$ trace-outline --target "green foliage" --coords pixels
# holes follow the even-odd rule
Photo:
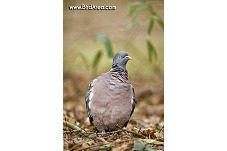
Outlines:
[[[158,23],[160,27],[164,28],[164,23],[160,16],[156,15],[153,15],[154,20]]]
[[[87,69],[88,69],[90,65],[89,66],[89,61],[88,60],[83,53],[79,53],[80,58],[82,59],[86,68]]]
[[[102,51],[100,49],[95,55],[93,59],[92,63],[90,63],[86,56],[82,53],[79,54],[80,58],[82,59],[84,64],[86,68],[86,69],[90,69],[91,68],[93,74],[96,74],[98,66],[100,62],[103,55]]]
[[[127,5],[128,15],[130,17],[134,16],[133,17],[133,21],[134,20],[136,19],[134,18],[138,16],[134,15],[140,13],[140,11],[138,11],[139,6],[143,5],[143,2],[139,1],[135,2],[132,2]],[[138,13],[135,13],[136,12]]]
[[[147,47],[148,53],[149,61],[152,62],[152,59],[153,57],[157,59],[157,53],[151,41],[147,40]]]
[[[147,30],[147,34],[150,35],[154,25],[154,18],[152,17],[150,17],[149,25]]]
[[[102,56],[102,52],[100,49],[96,54],[93,60],[92,66],[94,74],[95,73],[96,73],[99,62],[100,63]]]
[[[107,34],[103,33],[100,34],[99,33],[96,37],[96,40],[99,41],[104,41],[105,46],[106,48],[107,54],[109,58],[113,58],[114,54],[112,48],[110,40]]]
[[[103,56],[103,52],[102,50],[98,50],[93,59],[92,60],[94,61],[90,62],[89,60],[83,53],[79,53],[79,56],[82,60],[86,69],[91,69],[93,74],[95,75],[97,71],[98,66]],[[106,50],[108,58],[111,58],[112,59],[114,55],[111,44],[110,40],[107,34],[103,33],[96,35],[96,40],[99,41],[103,41],[105,45]]]
[[[147,36],[150,37],[151,35],[152,30],[154,26],[155,22],[157,22],[160,27],[163,28],[164,28],[164,23],[162,19],[154,9],[150,3],[146,0],[142,0],[140,1],[132,2],[127,5],[128,15],[128,17],[130,17],[132,21],[131,22],[128,26],[126,30],[128,31],[133,30],[139,27],[142,23],[142,22],[139,18],[143,12],[148,12],[150,17],[147,30]],[[152,41],[147,40],[146,43],[147,43],[148,57],[149,62],[152,62],[153,58],[152,60],[153,57],[157,59],[158,58],[156,50],[151,42]]]
[[[158,55],[157,50],[151,40],[152,32],[155,25],[156,24],[163,29],[164,27],[164,23],[162,19],[155,10],[151,3],[146,0],[142,0],[140,1],[136,1],[128,3],[127,7],[128,15],[131,19],[131,20],[130,24],[126,27],[126,31],[131,31],[135,30],[142,25],[143,21],[144,22],[148,23],[146,34],[146,41],[143,43],[146,43],[147,55],[148,56],[147,61],[148,64],[154,61],[154,59],[158,60]],[[79,57],[81,58],[86,69],[91,70],[93,74],[96,74],[99,65],[103,56],[104,51],[106,51],[107,57],[111,59],[113,58],[114,54],[112,47],[111,41],[109,37],[106,33],[101,33],[96,35],[96,41],[100,42],[104,42],[103,43],[105,47],[105,50],[100,49],[97,51],[92,59],[88,59],[83,53],[79,53]],[[138,57],[143,64],[145,60],[141,57]]]
[[[138,22],[139,14],[140,16],[143,12],[148,11],[152,19],[156,21],[159,25],[160,27],[164,28],[164,23],[160,16],[158,14],[154,9],[150,3],[145,0],[140,0],[142,1],[132,2],[127,5],[128,15],[128,17],[131,17],[132,21],[131,25],[132,24],[135,24],[133,23]]]

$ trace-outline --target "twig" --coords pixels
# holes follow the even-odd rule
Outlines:
[[[84,150],[96,147],[105,145],[109,145],[107,144],[114,146],[113,144],[116,143],[120,143],[128,141],[134,140],[136,139],[129,139],[120,141],[111,142],[110,144],[110,142],[98,144],[93,145],[85,147],[82,147],[76,150],[79,151]]]
[[[65,134],[78,133],[82,131],[80,130],[72,130],[68,131],[63,131],[64,135]]]
[[[89,136],[89,137],[93,137],[93,135],[101,135],[102,136],[115,133],[123,131],[121,130],[117,130],[115,131],[108,132],[102,133],[94,133],[90,135]]]
[[[159,131],[159,134],[164,128],[164,124]]]
[[[114,134],[109,137],[108,137],[107,141],[111,141],[113,138],[117,136],[117,133],[114,133]]]
[[[98,140],[102,142],[103,143],[109,143],[109,142],[105,140],[105,139],[101,137],[97,137],[96,140]]]
[[[63,138],[65,142],[66,141],[67,143],[71,143],[65,138]]]
[[[86,131],[85,131],[79,127],[67,121],[63,120],[64,127],[65,126],[66,126],[74,130],[79,131],[82,133],[86,133]]]
[[[104,134],[111,134],[123,131],[120,129],[118,130],[109,132],[101,133],[96,133],[101,135]]]
[[[96,147],[105,145],[109,144],[112,145],[112,144],[108,142],[106,143],[97,144],[85,147],[82,147],[76,150],[79,151],[84,150]],[[71,151],[73,148],[70,149],[70,150]]]
[[[147,137],[141,134],[137,133],[136,132],[125,129],[122,129],[122,131],[125,131],[133,134],[140,137],[145,138]]]

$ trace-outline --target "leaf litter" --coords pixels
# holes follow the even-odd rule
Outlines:
[[[129,122],[127,127],[116,131],[104,133],[97,133],[96,129],[90,124],[87,116],[84,97],[87,89],[87,86],[91,80],[89,78],[76,75],[65,74],[63,82],[64,89],[63,96],[64,102],[63,107],[63,133],[64,151],[79,151],[90,150],[94,151],[99,150],[124,151],[137,150],[156,151],[160,151],[164,150],[164,106],[163,81],[149,81],[133,80],[131,81],[135,87],[137,99],[137,104],[134,112]]]

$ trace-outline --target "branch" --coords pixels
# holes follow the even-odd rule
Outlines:
[[[112,142],[111,143],[109,142],[97,144],[85,147],[80,147],[82,148],[77,149],[77,151],[85,150],[100,146],[100,147],[103,146],[107,148],[113,147],[115,145],[113,144],[119,143],[123,143],[123,142],[135,140],[136,139],[126,139],[128,140],[124,140]],[[105,146],[103,145],[107,145],[109,146]]]
[[[78,151],[85,150],[96,147],[105,145],[109,145],[112,146],[112,144],[108,142],[106,143],[97,144],[85,147],[83,147],[76,150]],[[71,149],[70,148],[70,150],[71,150]]]
[[[128,130],[126,129],[122,129],[122,131],[125,131],[133,134],[139,137],[144,138],[148,138],[144,135],[140,134],[133,131]]]
[[[63,120],[63,125],[72,129],[76,131],[80,131],[82,133],[86,133],[86,131],[85,131],[79,127],[67,121]]]

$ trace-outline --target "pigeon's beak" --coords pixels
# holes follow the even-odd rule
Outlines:
[[[125,56],[125,58],[129,58],[127,59],[132,60],[132,57],[128,56]]]

